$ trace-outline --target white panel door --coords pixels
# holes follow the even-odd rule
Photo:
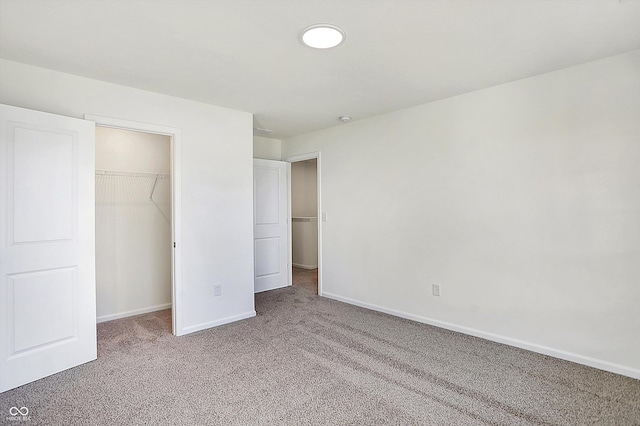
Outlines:
[[[93,122],[8,106],[0,104],[0,356],[0,392],[10,389],[95,359],[97,354],[95,280],[94,172],[95,126]]]
[[[259,292],[274,289],[289,285],[289,264],[288,183],[288,163],[279,161],[254,159],[254,291]]]

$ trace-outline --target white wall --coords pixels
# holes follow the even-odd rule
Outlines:
[[[316,269],[318,266],[318,227],[317,218],[298,218],[294,217],[292,220],[292,266],[307,269]]]
[[[170,136],[157,134],[96,126],[96,169],[129,172],[156,173],[170,173]]]
[[[283,141],[282,157],[321,150],[323,210],[328,214],[323,226],[323,287],[325,295],[640,378],[640,117],[640,50],[617,56],[309,134]],[[431,296],[431,283],[441,283],[441,297]]]
[[[291,165],[291,208],[293,217],[317,217],[317,159],[304,160],[306,161],[294,162]]]
[[[252,118],[251,114],[94,80],[8,61],[0,59],[0,102],[21,107],[80,118],[87,114],[173,127],[181,130],[182,154],[182,245],[177,251],[182,259],[183,307],[180,320],[185,333],[254,315],[252,227]],[[214,297],[213,287],[217,284],[222,284],[222,296]]]
[[[96,293],[98,322],[168,308],[171,304],[171,203],[170,180],[170,136],[101,127],[96,127],[96,169],[112,172],[139,172],[141,176],[125,176],[113,174],[96,174]],[[151,175],[141,173],[165,174],[166,178],[156,179]]]
[[[318,267],[317,238],[317,186],[317,159],[304,160],[306,161],[295,162],[291,164],[291,198],[292,220],[292,266],[313,269]]]
[[[276,160],[281,160],[281,140],[255,136],[253,138],[253,158]]]

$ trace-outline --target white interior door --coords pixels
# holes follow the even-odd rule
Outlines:
[[[289,285],[289,261],[288,186],[288,173],[289,163],[278,161],[254,159],[254,285],[255,293],[282,287]]]
[[[88,121],[28,110],[4,105],[0,105],[0,376],[0,392],[10,389],[95,359],[97,355],[95,282],[95,233],[94,168],[95,124]]]

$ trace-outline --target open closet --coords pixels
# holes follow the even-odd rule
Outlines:
[[[97,126],[96,131],[96,278],[97,318],[99,322],[170,308],[172,303],[171,288],[172,282],[171,239],[171,140],[170,136]]]
[[[315,158],[291,163],[291,205],[292,261],[294,280],[294,285],[297,278],[304,281],[308,274],[300,270],[314,271],[315,289],[317,293],[317,278],[316,271],[318,267],[318,219],[317,214],[318,210],[317,197],[317,162]]]

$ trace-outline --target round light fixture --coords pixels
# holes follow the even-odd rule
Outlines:
[[[344,115],[339,117],[339,120],[345,123],[347,123],[351,121],[352,119],[352,117],[350,116]]]
[[[335,47],[342,43],[346,37],[345,32],[337,26],[328,24],[315,24],[304,29],[300,35],[300,40],[306,45],[313,48],[324,49]]]

